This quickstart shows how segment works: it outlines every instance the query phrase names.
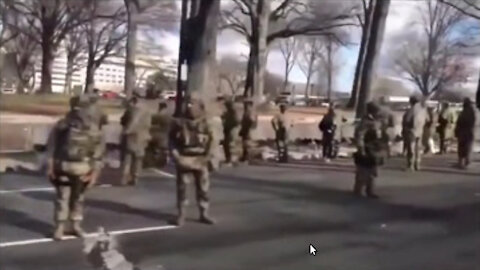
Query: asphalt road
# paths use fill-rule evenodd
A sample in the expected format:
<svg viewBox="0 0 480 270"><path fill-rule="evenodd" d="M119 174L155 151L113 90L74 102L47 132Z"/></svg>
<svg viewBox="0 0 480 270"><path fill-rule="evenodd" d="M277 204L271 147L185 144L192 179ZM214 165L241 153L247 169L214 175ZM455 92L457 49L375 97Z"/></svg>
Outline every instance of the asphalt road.
<svg viewBox="0 0 480 270"><path fill-rule="evenodd" d="M397 269L475 270L480 268L480 163L476 162L470 171L458 171L451 166L455 158L443 159L433 157L425 160L425 172L409 173L401 170L402 160L394 160L382 171L377 187L380 200L358 199L349 193L353 183L353 169L348 160L326 165L311 163L279 165L268 163L253 166L225 169L215 174L212 185L212 213L219 222L215 227L196 223L197 213L192 192L188 223L182 229L168 225L175 212L175 184L173 178L163 175L144 177L138 187L98 187L88 193L85 224L87 231L92 232L100 225L111 231L117 231L120 250L128 260L146 269L182 270L195 269L316 269L392 270ZM1 175L0 186L0 270L79 270L92 269L82 253L82 241L76 239L57 242L34 243L48 236L52 229L52 202L54 195L45 180L37 176ZM103 176L103 184L114 184L118 177L114 172ZM317 249L316 257L308 254L309 243ZM30 244L19 245L22 240L32 240Z"/></svg>

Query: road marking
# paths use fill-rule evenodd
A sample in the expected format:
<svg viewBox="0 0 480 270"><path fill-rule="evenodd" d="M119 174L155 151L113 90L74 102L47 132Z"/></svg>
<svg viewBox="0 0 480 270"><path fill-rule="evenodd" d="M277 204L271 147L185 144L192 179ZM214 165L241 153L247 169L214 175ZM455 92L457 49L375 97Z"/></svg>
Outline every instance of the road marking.
<svg viewBox="0 0 480 270"><path fill-rule="evenodd" d="M167 172L154 168L151 168L151 172L152 171L157 174L171 178L173 178L176 176L173 174L171 174Z"/></svg>
<svg viewBox="0 0 480 270"><path fill-rule="evenodd" d="M55 188L53 187L38 187L36 188L30 188L20 189L4 190L0 190L0 195L4 194L21 193L40 192L50 192L55 191ZM103 188L112 187L112 185L110 184L102 184L95 187Z"/></svg>
<svg viewBox="0 0 480 270"><path fill-rule="evenodd" d="M168 230L177 228L177 226L171 225L164 225L162 226L148 227L133 229L131 229L112 231L107 232L111 235L123 235L130 234L147 232L156 231ZM33 239L17 241L8 242L0 243L0 248L29 245L43 243L54 242L53 238L41 238L37 239ZM88 239L89 238L98 237L99 233L90 233L86 235ZM70 236L65 236L62 241L76 239L76 237Z"/></svg>

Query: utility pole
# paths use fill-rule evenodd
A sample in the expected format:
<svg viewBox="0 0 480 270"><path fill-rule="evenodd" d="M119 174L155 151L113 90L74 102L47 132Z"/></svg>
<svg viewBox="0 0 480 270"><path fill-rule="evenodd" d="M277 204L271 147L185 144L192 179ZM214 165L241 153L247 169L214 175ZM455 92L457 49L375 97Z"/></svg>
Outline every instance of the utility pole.
<svg viewBox="0 0 480 270"><path fill-rule="evenodd" d="M180 39L178 60L177 67L177 90L175 107L175 111L174 115L179 116L182 112L182 105L184 94L186 90L187 69L186 68L187 64L186 49L188 47L186 43L187 42L186 37L187 20L188 8L188 4L189 0L182 0L181 10L180 33L179 41Z"/></svg>
<svg viewBox="0 0 480 270"><path fill-rule="evenodd" d="M328 83L327 96L328 103L331 103L332 85L333 66L332 65L332 39L329 35L327 42L327 74L328 78L327 79Z"/></svg>

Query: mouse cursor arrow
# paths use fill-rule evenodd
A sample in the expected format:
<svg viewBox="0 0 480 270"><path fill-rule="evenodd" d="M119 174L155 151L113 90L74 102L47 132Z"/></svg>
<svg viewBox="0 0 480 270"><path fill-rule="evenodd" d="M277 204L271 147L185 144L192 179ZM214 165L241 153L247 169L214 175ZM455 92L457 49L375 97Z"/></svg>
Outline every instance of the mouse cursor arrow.
<svg viewBox="0 0 480 270"><path fill-rule="evenodd" d="M309 246L309 254L315 256L316 254L316 249L311 243Z"/></svg>

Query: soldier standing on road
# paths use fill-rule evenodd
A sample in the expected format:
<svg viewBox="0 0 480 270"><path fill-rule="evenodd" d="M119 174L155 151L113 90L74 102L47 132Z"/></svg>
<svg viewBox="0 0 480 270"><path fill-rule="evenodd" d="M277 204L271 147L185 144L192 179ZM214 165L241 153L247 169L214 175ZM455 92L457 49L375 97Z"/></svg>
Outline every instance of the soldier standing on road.
<svg viewBox="0 0 480 270"><path fill-rule="evenodd" d="M407 152L407 170L420 170L421 152L421 140L423 135L423 131L425 124L427 116L426 110L423 104L419 102L417 98L412 96L410 99L410 103L411 107L404 114L402 126L406 144Z"/></svg>
<svg viewBox="0 0 480 270"><path fill-rule="evenodd" d="M473 144L475 140L475 131L476 125L478 118L476 111L472 102L469 98L465 98L463 104L463 109L458 118L455 129L455 135L458 140L458 160L460 168L467 168L470 163L470 159L473 148Z"/></svg>
<svg viewBox="0 0 480 270"><path fill-rule="evenodd" d="M242 156L240 160L243 162L249 162L251 158L251 150L253 146L252 135L251 136L252 131L257 127L257 116L253 109L253 102L250 100L244 100L244 110L241 122L240 130L239 134L242 140Z"/></svg>
<svg viewBox="0 0 480 270"><path fill-rule="evenodd" d="M380 100L379 110L380 108L379 116L381 123L381 130L382 134L381 139L384 144L384 148L388 157L392 156L391 155L391 144L394 137L393 132L395 125L395 117L392 111L388 105L385 97L381 97Z"/></svg>
<svg viewBox="0 0 480 270"><path fill-rule="evenodd" d="M200 212L200 222L208 224L214 224L214 220L210 218L208 211L209 209L209 199L208 192L210 183L209 174L209 165L213 156L212 150L213 138L213 134L211 126L208 121L203 102L197 98L187 96L184 101L186 106L184 114L181 118L176 120L173 124L171 132L172 157L176 165L177 177L177 200L178 214L176 222L179 226L184 224L186 213L186 202L187 204L186 191L187 177L191 175L194 179L196 190L198 204Z"/></svg>
<svg viewBox="0 0 480 270"><path fill-rule="evenodd" d="M55 240L61 240L64 234L67 221L72 223L72 233L79 237L84 237L84 232L81 225L83 218L83 207L85 192L88 187L92 187L95 183L102 167L102 158L105 150L105 146L102 134L96 122L91 117L88 111L89 101L88 97L84 96L76 97L71 98L70 105L71 109L69 113L55 125L50 135L48 146L49 157L48 166L48 178L56 188L55 213L55 230L53 236Z"/></svg>
<svg viewBox="0 0 480 270"><path fill-rule="evenodd" d="M287 125L285 111L286 113L286 104L282 102L279 106L280 112L274 116L271 122L275 133L275 142L277 147L278 155L278 161L284 163L288 163L288 129Z"/></svg>
<svg viewBox="0 0 480 270"><path fill-rule="evenodd" d="M437 115L435 112L433 107L428 107L427 110L427 116L424 128L422 140L422 143L424 147L424 154L426 154L433 153L434 149L434 145L433 136L436 130L438 119Z"/></svg>
<svg viewBox="0 0 480 270"><path fill-rule="evenodd" d="M131 111L131 118L123 132L124 137L125 135L126 150L123 162L123 168L122 185L136 185L143 166L143 159L145 155L145 150L150 139L151 114L145 106L138 101Z"/></svg>
<svg viewBox="0 0 480 270"><path fill-rule="evenodd" d="M132 97L131 99L126 102L125 107L126 107L125 111L120 120L120 123L122 127L122 132L120 140L120 159L123 164L125 157L127 143L126 142L126 137L124 133L124 132L131 121L132 117L132 112L138 101L136 97Z"/></svg>
<svg viewBox="0 0 480 270"><path fill-rule="evenodd" d="M223 144L225 159L226 164L236 163L239 157L238 156L239 154L237 150L238 146L238 141L240 126L240 118L234 106L234 102L229 99L225 101L225 111L222 116L223 130Z"/></svg>
<svg viewBox="0 0 480 270"><path fill-rule="evenodd" d="M147 148L146 158L146 162L152 163L154 167L162 168L167 164L169 152L169 135L172 121L172 117L168 113L167 109L167 105L164 101L159 104L158 112L152 116L151 126L150 131L151 140Z"/></svg>
<svg viewBox="0 0 480 270"><path fill-rule="evenodd" d="M367 196L371 198L379 198L374 192L374 181L377 176L378 178L378 167L383 164L382 153L384 145L381 138L381 120L379 115L380 109L378 105L373 102L367 103L367 114L361 121L356 133L357 151L354 155L354 159L356 167L354 190L354 195L361 196L364 188Z"/></svg>
<svg viewBox="0 0 480 270"><path fill-rule="evenodd" d="M333 145L335 137L335 134L337 126L336 119L336 115L332 106L328 111L326 115L324 116L319 124L319 128L322 133L322 137L323 157L325 161L329 162L330 159L333 158Z"/></svg>
<svg viewBox="0 0 480 270"><path fill-rule="evenodd" d="M98 89L94 89L92 94L89 95L90 102L89 111L94 122L98 124L100 129L105 125L108 124L108 119L107 115L103 112L99 103L100 98L100 94Z"/></svg>
<svg viewBox="0 0 480 270"><path fill-rule="evenodd" d="M453 135L452 133L453 133L455 118L454 114L450 108L449 109L449 104L445 102L442 106L438 119L438 130L440 141L440 154L444 154L447 153L448 147L449 142Z"/></svg>

